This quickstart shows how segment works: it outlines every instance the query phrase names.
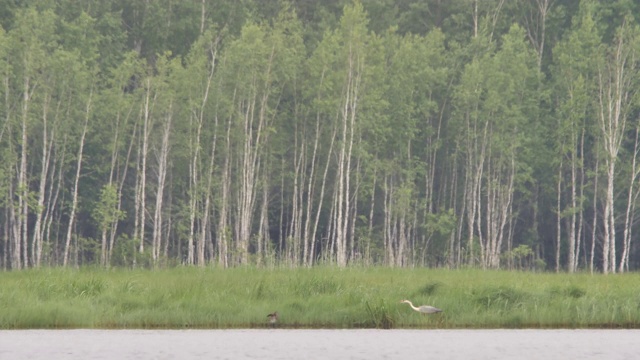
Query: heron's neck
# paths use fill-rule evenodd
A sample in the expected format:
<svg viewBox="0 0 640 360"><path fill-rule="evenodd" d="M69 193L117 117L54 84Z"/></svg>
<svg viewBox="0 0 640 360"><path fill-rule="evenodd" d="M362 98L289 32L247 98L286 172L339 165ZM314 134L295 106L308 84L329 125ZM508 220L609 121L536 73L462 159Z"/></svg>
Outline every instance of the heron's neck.
<svg viewBox="0 0 640 360"><path fill-rule="evenodd" d="M412 304L412 303L411 301L407 301L407 302L414 310L418 311L420 309L416 307Z"/></svg>

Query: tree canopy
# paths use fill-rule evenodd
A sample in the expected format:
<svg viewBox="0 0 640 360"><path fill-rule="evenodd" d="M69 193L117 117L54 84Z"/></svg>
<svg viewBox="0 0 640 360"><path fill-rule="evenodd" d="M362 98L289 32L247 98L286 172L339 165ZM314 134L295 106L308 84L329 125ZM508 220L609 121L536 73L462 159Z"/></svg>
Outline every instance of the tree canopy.
<svg viewBox="0 0 640 360"><path fill-rule="evenodd" d="M640 4L633 1L555 0L383 0L277 1L185 0L46 0L30 1L0 0L0 263L4 269L50 266L221 266L312 266L316 264L502 268L509 269L621 272L640 268L638 229L640 98Z"/></svg>

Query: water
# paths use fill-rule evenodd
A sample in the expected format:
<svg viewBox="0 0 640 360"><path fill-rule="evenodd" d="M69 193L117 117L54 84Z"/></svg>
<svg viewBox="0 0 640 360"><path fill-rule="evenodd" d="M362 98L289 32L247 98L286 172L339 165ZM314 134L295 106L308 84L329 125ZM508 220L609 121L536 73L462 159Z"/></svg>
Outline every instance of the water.
<svg viewBox="0 0 640 360"><path fill-rule="evenodd" d="M640 359L640 330L289 330L281 329L259 330L81 330L12 330L0 331L0 359L161 359L404 359L609 359Z"/></svg>

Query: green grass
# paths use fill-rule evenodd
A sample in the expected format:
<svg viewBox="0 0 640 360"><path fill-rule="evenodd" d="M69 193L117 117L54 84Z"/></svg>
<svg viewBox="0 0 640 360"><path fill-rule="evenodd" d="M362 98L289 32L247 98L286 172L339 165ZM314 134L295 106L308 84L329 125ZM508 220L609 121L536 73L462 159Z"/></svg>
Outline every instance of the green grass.
<svg viewBox="0 0 640 360"><path fill-rule="evenodd" d="M0 273L0 328L9 329L37 328L253 328L268 327L266 314L276 311L280 314L279 327L300 328L640 328L640 274L602 275L533 273L496 271L371 268L346 268L317 267L310 269L258 269L254 268L214 269L181 268L152 271L147 270L43 269ZM427 304L445 309L443 313L429 316L418 314L399 301L405 298L412 300L416 305Z"/></svg>

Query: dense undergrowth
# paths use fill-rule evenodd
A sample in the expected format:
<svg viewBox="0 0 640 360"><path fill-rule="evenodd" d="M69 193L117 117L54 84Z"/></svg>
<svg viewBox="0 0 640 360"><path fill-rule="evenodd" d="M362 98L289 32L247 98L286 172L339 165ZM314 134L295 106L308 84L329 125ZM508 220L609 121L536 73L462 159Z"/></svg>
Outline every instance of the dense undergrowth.
<svg viewBox="0 0 640 360"><path fill-rule="evenodd" d="M215 269L181 268L162 270L39 269L1 273L2 287L0 291L0 327L7 329L42 328L255 328L268 327L266 315L274 311L280 314L277 326L283 328L640 328L640 274L603 275L534 273L497 271L370 268L345 268L318 267L309 269L259 269L253 268ZM443 308L443 313L427 316L415 312L399 300L409 298L416 305L427 304Z"/></svg>

